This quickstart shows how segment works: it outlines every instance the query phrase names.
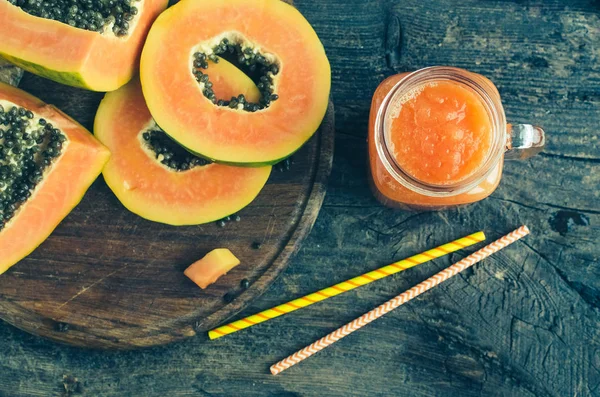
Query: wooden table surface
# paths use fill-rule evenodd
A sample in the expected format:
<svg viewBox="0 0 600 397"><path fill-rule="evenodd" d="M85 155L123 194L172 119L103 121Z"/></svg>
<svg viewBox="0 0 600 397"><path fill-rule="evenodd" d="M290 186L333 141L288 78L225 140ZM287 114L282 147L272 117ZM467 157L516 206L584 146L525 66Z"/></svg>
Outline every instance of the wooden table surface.
<svg viewBox="0 0 600 397"><path fill-rule="evenodd" d="M314 25L325 45L333 67L333 96L337 112L336 157L325 203L313 231L292 263L271 289L244 313L250 314L454 238L483 228L492 239L526 222L533 234L467 273L431 291L276 378L268 373L268 366L461 258L465 251L425 265L229 337L204 344L199 338L160 348L126 352L91 351L59 345L28 335L4 323L0 324L0 396L274 396L600 396L600 154L600 2L593 0L479 0L297 0L296 4ZM444 212L412 213L382 208L372 197L367 187L365 141L370 98L378 83L388 75L431 65L454 65L487 75L499 87L509 121L542 124L548 133L548 147L543 154L526 162L507 162L501 186L490 198L474 205Z"/></svg>

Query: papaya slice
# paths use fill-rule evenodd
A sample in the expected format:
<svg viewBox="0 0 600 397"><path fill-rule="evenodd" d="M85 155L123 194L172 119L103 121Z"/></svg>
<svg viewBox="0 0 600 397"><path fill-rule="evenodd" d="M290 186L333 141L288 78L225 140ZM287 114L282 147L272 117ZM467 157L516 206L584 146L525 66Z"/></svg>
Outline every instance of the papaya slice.
<svg viewBox="0 0 600 397"><path fill-rule="evenodd" d="M227 248L220 248L211 251L205 256L188 267L184 272L185 275L202 289L206 289L210 285L214 283L222 276L226 274L235 267L240 264L240 260Z"/></svg>
<svg viewBox="0 0 600 397"><path fill-rule="evenodd" d="M146 106L138 78L118 90L107 94L100 105L95 121L94 134L112 151L112 156L102 173L108 185L123 205L131 211L149 220L178 226L200 224L218 220L237 212L247 205L257 196L270 175L271 167L245 168L216 164L195 156L170 139L154 121ZM258 96L256 88L250 79L238 71L238 78L228 79L229 83L235 84L250 96ZM224 62L219 68L227 71L231 70ZM227 85L221 88L226 93Z"/></svg>
<svg viewBox="0 0 600 397"><path fill-rule="evenodd" d="M64 84L96 91L110 91L115 90L129 81L138 67L140 53L146 36L151 24L167 6L168 0L142 0L132 1L124 0L96 1L78 5L68 1L50 2L46 1L36 1L9 0L0 2L0 56L28 71Z"/></svg>
<svg viewBox="0 0 600 397"><path fill-rule="evenodd" d="M277 163L299 149L317 130L327 110L331 79L330 66L323 47L314 30L297 9L279 0L205 0L201 1L183 0L161 14L151 28L142 53L140 72L142 87L150 111L157 123L175 140L192 152L217 162L254 166ZM238 66L255 80L261 93L260 101L253 102L242 96L220 97L212 88L211 68L208 61L216 61L220 57L236 60Z"/></svg>
<svg viewBox="0 0 600 397"><path fill-rule="evenodd" d="M59 223L79 202L88 188L100 173L110 154L86 129L57 109L16 88L0 82L0 274L30 253L45 240Z"/></svg>

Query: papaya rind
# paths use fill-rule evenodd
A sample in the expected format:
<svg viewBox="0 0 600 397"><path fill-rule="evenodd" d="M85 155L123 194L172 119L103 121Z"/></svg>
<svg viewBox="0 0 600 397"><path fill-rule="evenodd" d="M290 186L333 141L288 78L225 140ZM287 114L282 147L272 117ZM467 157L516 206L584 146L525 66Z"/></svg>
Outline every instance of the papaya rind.
<svg viewBox="0 0 600 397"><path fill-rule="evenodd" d="M172 135L167 134L172 140L178 144L183 148L192 154L196 156L210 161L219 164L227 165L246 168L256 168L268 166L273 166L283 161L292 156L303 147L304 144L288 155L276 160L264 162L258 162L250 163L221 161L202 154L194 151L188 148L175 139ZM163 128L159 126L161 129ZM309 138L307 141L311 139Z"/></svg>
<svg viewBox="0 0 600 397"><path fill-rule="evenodd" d="M219 164L227 165L246 168L256 168L268 166L273 166L291 157L304 146L304 144L296 149L295 151L283 157L276 160L263 162L250 162L252 163L236 162L222 161L217 159L211 158L200 153L195 152L187 148L177 141L172 137L171 138L189 152L194 155ZM310 136L307 141L311 139Z"/></svg>
<svg viewBox="0 0 600 397"><path fill-rule="evenodd" d="M65 85L68 85L73 87L82 88L89 90L95 90L88 86L84 78L78 72L63 72L47 68L41 65L18 58L4 53L0 53L0 56L9 62L29 72Z"/></svg>

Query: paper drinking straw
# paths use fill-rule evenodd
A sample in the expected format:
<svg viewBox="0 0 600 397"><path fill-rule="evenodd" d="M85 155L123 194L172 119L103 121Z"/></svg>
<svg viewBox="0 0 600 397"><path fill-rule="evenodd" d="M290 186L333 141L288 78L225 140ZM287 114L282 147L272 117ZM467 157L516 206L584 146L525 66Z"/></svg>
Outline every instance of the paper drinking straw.
<svg viewBox="0 0 600 397"><path fill-rule="evenodd" d="M527 235L530 232L526 226L521 227L451 266L405 292L324 337L281 361L271 366L270 370L273 375L276 375L316 353L378 318L452 277L469 267Z"/></svg>
<svg viewBox="0 0 600 397"><path fill-rule="evenodd" d="M208 334L210 339L216 339L221 337L286 314L329 298L399 272L483 241L485 240L485 236L483 232L478 232L405 259L346 281L264 311L222 326L212 330Z"/></svg>

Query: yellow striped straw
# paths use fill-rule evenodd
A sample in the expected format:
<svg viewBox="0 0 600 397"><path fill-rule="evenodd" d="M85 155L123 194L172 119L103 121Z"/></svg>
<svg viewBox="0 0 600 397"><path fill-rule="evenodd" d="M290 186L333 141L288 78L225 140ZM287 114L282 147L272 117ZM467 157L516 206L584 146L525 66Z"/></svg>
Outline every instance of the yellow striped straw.
<svg viewBox="0 0 600 397"><path fill-rule="evenodd" d="M481 231L432 249L369 272L351 279L294 300L250 316L216 328L208 332L210 340L216 339L294 311L370 283L440 257L478 243L485 240L485 234Z"/></svg>

